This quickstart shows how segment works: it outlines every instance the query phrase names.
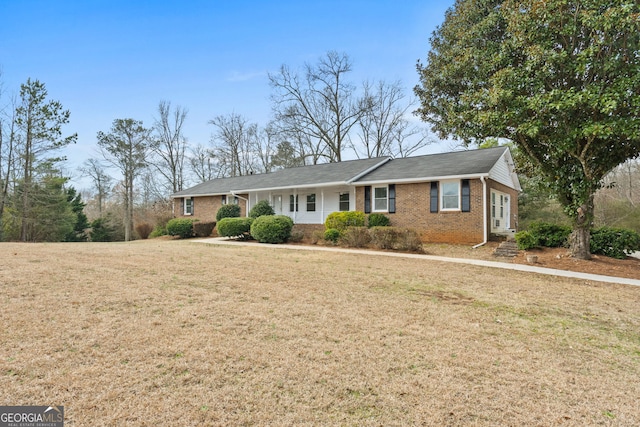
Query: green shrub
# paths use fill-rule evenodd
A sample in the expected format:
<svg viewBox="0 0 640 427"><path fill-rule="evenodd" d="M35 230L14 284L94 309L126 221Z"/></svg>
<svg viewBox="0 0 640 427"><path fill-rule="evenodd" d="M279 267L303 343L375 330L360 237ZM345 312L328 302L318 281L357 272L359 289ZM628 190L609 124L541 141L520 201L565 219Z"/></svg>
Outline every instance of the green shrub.
<svg viewBox="0 0 640 427"><path fill-rule="evenodd" d="M287 216L283 215L268 215L256 218L251 225L250 231L253 238L262 243L271 243L273 244L286 242L290 238L293 225L293 220Z"/></svg>
<svg viewBox="0 0 640 427"><path fill-rule="evenodd" d="M236 218L240 217L241 209L239 205L235 204L226 204L221 206L221 208L217 211L216 216L216 221L220 222L219 221L224 218Z"/></svg>
<svg viewBox="0 0 640 427"><path fill-rule="evenodd" d="M371 237L369 233L369 229L366 227L349 227L341 233L339 233L339 240L340 244L349 247L360 248L365 247L371 242Z"/></svg>
<svg viewBox="0 0 640 427"><path fill-rule="evenodd" d="M347 229L347 227L354 226L358 227L365 226L366 218L365 212L357 211L345 211L341 212L334 212L328 215L325 221L325 229L336 229L340 231L343 231Z"/></svg>
<svg viewBox="0 0 640 427"><path fill-rule="evenodd" d="M250 231L253 220L252 218L244 218L226 217L217 222L217 234L222 237L227 237L247 239L250 238Z"/></svg>
<svg viewBox="0 0 640 427"><path fill-rule="evenodd" d="M335 244L338 240L340 237L340 231L334 228L329 228L325 230L324 235L324 240L329 241Z"/></svg>
<svg viewBox="0 0 640 427"><path fill-rule="evenodd" d="M602 227L591 231L590 248L591 253L595 254L599 254L619 259L625 259L630 254L636 251L640 251L640 235L634 231L619 228Z"/></svg>
<svg viewBox="0 0 640 427"><path fill-rule="evenodd" d="M200 222L198 221L193 223L193 230L196 237L207 237L211 236L213 230L217 222Z"/></svg>
<svg viewBox="0 0 640 427"><path fill-rule="evenodd" d="M390 224L390 220L386 215L378 213L373 213L368 216L368 227L385 226L389 226Z"/></svg>
<svg viewBox="0 0 640 427"><path fill-rule="evenodd" d="M165 235L167 235L166 229L165 227L160 225L156 225L156 226L153 230L149 235L149 238L156 238Z"/></svg>
<svg viewBox="0 0 640 427"><path fill-rule="evenodd" d="M521 231L516 233L514 237L517 244L519 250L527 250L532 249L538 247L538 241L532 233L528 231Z"/></svg>
<svg viewBox="0 0 640 427"><path fill-rule="evenodd" d="M571 227L549 223L537 221L530 223L527 230L537 239L537 245L545 247L558 247L567 246L567 240L572 231Z"/></svg>
<svg viewBox="0 0 640 427"><path fill-rule="evenodd" d="M167 222L166 229L168 235L174 236L178 236L181 238L188 238L193 236L193 220L185 218L174 218Z"/></svg>
<svg viewBox="0 0 640 427"><path fill-rule="evenodd" d="M252 207L250 211L248 216L255 219L261 216L270 215L275 215L274 209L270 205L267 200L261 200Z"/></svg>

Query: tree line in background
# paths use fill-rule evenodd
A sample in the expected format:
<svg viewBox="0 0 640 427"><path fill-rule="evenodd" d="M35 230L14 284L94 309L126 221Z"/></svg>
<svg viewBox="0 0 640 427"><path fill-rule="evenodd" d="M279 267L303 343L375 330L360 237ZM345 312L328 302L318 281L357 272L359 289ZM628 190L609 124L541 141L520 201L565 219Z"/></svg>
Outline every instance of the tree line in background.
<svg viewBox="0 0 640 427"><path fill-rule="evenodd" d="M237 113L215 116L209 122L213 129L210 144L190 144L183 130L189 110L166 101L160 101L152 126L147 127L139 120L128 118L114 120L110 129L97 133L98 155L84 162L78 171L92 182L92 188L84 194L89 206L85 209L99 233L93 239L132 239L136 233L134 225L138 222L163 222L170 214L168 195L189 186L215 178L238 176L310 164L342 161L346 153L357 158L387 156L409 156L430 142L424 129L410 123L406 115L413 106L399 82L364 82L359 89L347 76L353 66L348 55L330 51L315 64L306 64L298 73L285 65L269 76L272 92L273 118L264 128ZM3 103L0 139L0 162L2 193L0 204L0 240L82 240L88 238L83 232L72 238L77 221L86 227L86 217L80 220L73 212L82 201L76 190L68 187L63 171L64 159L56 156L60 149L76 141L77 135L62 137L62 127L68 123L70 114L58 101L48 100L45 84L29 80L21 86L19 98ZM111 172L118 171L116 179Z"/></svg>

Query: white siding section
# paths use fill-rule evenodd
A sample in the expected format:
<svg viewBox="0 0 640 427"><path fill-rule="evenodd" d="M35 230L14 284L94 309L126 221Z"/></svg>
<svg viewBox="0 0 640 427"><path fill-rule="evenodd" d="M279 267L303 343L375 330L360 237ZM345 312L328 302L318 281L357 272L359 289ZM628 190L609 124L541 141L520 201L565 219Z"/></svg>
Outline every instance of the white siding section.
<svg viewBox="0 0 640 427"><path fill-rule="evenodd" d="M339 210L339 198L341 193L349 192L350 196L350 209L355 211L355 187L351 186L337 186L333 187L314 189L289 190L251 193L249 197L253 205L261 200L267 200L275 210L276 214L281 214L290 217L295 223L302 224L323 224L328 215ZM315 193L315 211L307 211L307 195ZM290 211L290 204L291 196L298 195L298 211L294 212Z"/></svg>
<svg viewBox="0 0 640 427"><path fill-rule="evenodd" d="M504 153L492 168L489 173L489 177L495 181L517 190L520 191L521 189L517 176L515 172L513 160L508 150Z"/></svg>

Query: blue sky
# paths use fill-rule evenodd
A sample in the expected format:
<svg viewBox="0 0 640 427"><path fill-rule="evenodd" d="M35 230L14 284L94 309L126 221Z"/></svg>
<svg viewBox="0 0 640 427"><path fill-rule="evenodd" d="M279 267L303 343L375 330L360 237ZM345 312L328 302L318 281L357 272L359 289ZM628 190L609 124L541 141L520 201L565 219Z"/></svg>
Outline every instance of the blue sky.
<svg viewBox="0 0 640 427"><path fill-rule="evenodd" d="M402 81L409 95L418 78L415 67L417 60L426 58L430 34L443 21L445 10L453 5L454 0L419 1L415 0L323 1L135 1L109 0L59 1L0 0L0 66L4 91L2 105L29 77L45 83L51 99L59 100L71 114L70 124L65 128L66 134L78 132L78 143L66 150L70 174L86 159L98 156L95 147L97 131L108 132L115 118L135 118L151 128L159 100L166 100L190 110L183 132L192 144L208 144L213 128L206 123L214 117L234 112L262 125L269 121L271 110L267 73L276 72L283 63L295 69L306 63L314 63L329 50L348 53L353 63L352 81L358 85L364 80Z"/></svg>

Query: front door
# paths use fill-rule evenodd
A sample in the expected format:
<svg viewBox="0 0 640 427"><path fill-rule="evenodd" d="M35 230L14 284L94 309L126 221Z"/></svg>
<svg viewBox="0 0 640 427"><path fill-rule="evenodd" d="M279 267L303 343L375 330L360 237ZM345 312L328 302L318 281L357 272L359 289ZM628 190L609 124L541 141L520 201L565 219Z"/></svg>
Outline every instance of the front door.
<svg viewBox="0 0 640 427"><path fill-rule="evenodd" d="M283 214L282 209L282 195L274 195L272 201L273 199L273 201L272 205L276 215L280 215Z"/></svg>
<svg viewBox="0 0 640 427"><path fill-rule="evenodd" d="M503 233L510 229L510 200L509 195L491 189L491 231L494 233Z"/></svg>

